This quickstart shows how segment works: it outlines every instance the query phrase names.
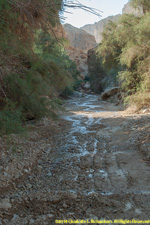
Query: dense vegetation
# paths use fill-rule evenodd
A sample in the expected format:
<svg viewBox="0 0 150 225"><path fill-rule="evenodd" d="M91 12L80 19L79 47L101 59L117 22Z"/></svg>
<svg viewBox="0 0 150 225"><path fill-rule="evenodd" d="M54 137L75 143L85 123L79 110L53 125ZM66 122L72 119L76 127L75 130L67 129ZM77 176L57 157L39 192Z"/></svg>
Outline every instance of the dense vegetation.
<svg viewBox="0 0 150 225"><path fill-rule="evenodd" d="M64 49L65 42L55 37L54 32L54 28L58 26L59 28L59 12L62 8L62 0L53 0L49 1L45 0L33 0L29 1L23 0L18 1L14 0L0 0L0 12L1 16L0 21L0 134L8 134L14 132L19 132L23 131L23 124L30 119L38 119L47 115L55 116L55 109L60 101L58 101L58 96L63 93L70 93L75 82L77 83L77 76L78 72L74 63L67 56Z"/></svg>
<svg viewBox="0 0 150 225"><path fill-rule="evenodd" d="M108 73L112 69L118 72L115 75L120 85L125 97L125 101L132 103L135 103L139 110L144 106L150 106L150 28L149 24L150 18L150 2L145 0L132 0L131 3L136 7L142 7L143 11L143 15L137 16L126 14L122 15L120 19L117 23L110 22L106 28L103 34L103 40L101 44L98 48L98 54L102 57L104 66Z"/></svg>

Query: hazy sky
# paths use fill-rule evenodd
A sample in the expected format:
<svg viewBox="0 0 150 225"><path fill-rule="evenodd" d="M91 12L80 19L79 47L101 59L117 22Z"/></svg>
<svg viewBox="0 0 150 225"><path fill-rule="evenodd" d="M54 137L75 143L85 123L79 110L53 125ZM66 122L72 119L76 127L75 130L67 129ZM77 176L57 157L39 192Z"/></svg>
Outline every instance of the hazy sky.
<svg viewBox="0 0 150 225"><path fill-rule="evenodd" d="M124 5L125 4L129 1L127 0L79 0L80 2L81 3L87 6L98 9L104 12L101 15L103 16L100 18L91 14L78 9L68 9L66 10L72 13L72 14L65 13L64 16L68 18L65 21L65 23L69 23L76 27L80 27L85 25L86 24L92 24L99 21L102 18L104 18L108 16L120 14L122 13L122 9Z"/></svg>

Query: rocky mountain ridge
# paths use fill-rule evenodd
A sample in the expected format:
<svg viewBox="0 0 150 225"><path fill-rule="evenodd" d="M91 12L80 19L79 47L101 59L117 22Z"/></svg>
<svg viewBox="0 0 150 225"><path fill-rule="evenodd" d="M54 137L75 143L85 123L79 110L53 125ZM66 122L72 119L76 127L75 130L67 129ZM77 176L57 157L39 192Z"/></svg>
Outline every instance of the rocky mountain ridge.
<svg viewBox="0 0 150 225"><path fill-rule="evenodd" d="M86 25L80 28L77 28L69 24L67 24L63 25L64 32L66 36L70 43L70 45L67 49L68 54L71 59L76 63L78 69L84 77L88 74L87 56L86 52L90 49L94 49L97 45L97 43L101 43L102 39L102 34L106 25L107 25L109 21L117 22L120 18L121 14L113 16L110 16L101 20L100 21L93 24ZM128 13L129 14L133 14L137 16L141 16L143 12L142 9L134 9L129 2L125 4L122 10L122 14Z"/></svg>
<svg viewBox="0 0 150 225"><path fill-rule="evenodd" d="M104 19L100 20L100 21L93 24L86 25L80 28L83 30L92 35L94 35L95 38L97 43L100 43L102 40L102 32L103 32L105 27L109 21L111 21L116 22L118 19L119 21L119 19L121 15L118 15L114 16L110 16Z"/></svg>
<svg viewBox="0 0 150 225"><path fill-rule="evenodd" d="M110 16L101 20L100 21L93 24L89 24L84 26L79 29L81 29L92 35L94 35L95 39L96 39L97 43L101 43L102 39L102 32L103 32L105 27L109 21L118 22L116 21L120 19L121 14L117 14L119 15L111 16ZM134 14L136 16L141 16L143 15L143 11L142 8L135 8L137 9L133 8L133 7L130 2L126 4L125 4L122 10L122 14Z"/></svg>
<svg viewBox="0 0 150 225"><path fill-rule="evenodd" d="M133 8L131 4L130 3L126 3L128 4L125 4L122 10L122 14L134 14L136 16L142 16L143 14L143 9L141 8Z"/></svg>
<svg viewBox="0 0 150 225"><path fill-rule="evenodd" d="M94 36L81 29L79 29L69 24L65 24L63 27L65 31L67 37L70 42L70 44L72 47L77 48L82 50L87 51L92 48L96 46L97 44Z"/></svg>

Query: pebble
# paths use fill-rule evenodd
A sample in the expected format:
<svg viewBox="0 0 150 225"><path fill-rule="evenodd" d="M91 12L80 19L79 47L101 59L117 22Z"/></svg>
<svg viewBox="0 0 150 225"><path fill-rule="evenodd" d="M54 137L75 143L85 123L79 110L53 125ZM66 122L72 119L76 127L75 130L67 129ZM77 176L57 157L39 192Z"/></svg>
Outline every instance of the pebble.
<svg viewBox="0 0 150 225"><path fill-rule="evenodd" d="M31 187L33 186L29 183L25 185L27 186L26 187L29 189L33 188Z"/></svg>
<svg viewBox="0 0 150 225"><path fill-rule="evenodd" d="M139 209L135 209L135 213L137 214L141 214L143 212Z"/></svg>
<svg viewBox="0 0 150 225"><path fill-rule="evenodd" d="M70 197L73 199L77 199L78 195L75 193L70 193Z"/></svg>
<svg viewBox="0 0 150 225"><path fill-rule="evenodd" d="M52 214L48 214L47 217L49 218L53 218L55 216Z"/></svg>
<svg viewBox="0 0 150 225"><path fill-rule="evenodd" d="M30 222L31 224L35 223L35 220L31 219L30 218Z"/></svg>
<svg viewBox="0 0 150 225"><path fill-rule="evenodd" d="M14 214L12 220L13 221L20 218L19 215Z"/></svg>
<svg viewBox="0 0 150 225"><path fill-rule="evenodd" d="M63 206L65 208L69 207L64 203Z"/></svg>
<svg viewBox="0 0 150 225"><path fill-rule="evenodd" d="M11 208L13 206L10 204L10 200L7 198L3 199L0 201L0 209L6 209L6 210Z"/></svg>
<svg viewBox="0 0 150 225"><path fill-rule="evenodd" d="M52 173L50 171L47 175L51 177L52 175Z"/></svg>
<svg viewBox="0 0 150 225"><path fill-rule="evenodd" d="M74 214L74 212L68 212L67 215L69 216L73 216Z"/></svg>
<svg viewBox="0 0 150 225"><path fill-rule="evenodd" d="M21 176L20 175L18 172L15 176L16 180L17 179Z"/></svg>

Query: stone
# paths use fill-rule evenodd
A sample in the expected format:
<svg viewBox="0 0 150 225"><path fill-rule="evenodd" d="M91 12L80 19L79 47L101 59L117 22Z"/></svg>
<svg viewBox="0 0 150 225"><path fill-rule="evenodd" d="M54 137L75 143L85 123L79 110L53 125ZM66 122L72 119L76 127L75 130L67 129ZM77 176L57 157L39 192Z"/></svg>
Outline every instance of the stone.
<svg viewBox="0 0 150 225"><path fill-rule="evenodd" d="M98 217L92 214L90 214L89 217L90 221L91 219L94 220L98 220Z"/></svg>
<svg viewBox="0 0 150 225"><path fill-rule="evenodd" d="M139 209L135 209L135 213L138 214L142 214L142 211Z"/></svg>
<svg viewBox="0 0 150 225"><path fill-rule="evenodd" d="M85 89L90 89L90 83L88 81L84 86Z"/></svg>
<svg viewBox="0 0 150 225"><path fill-rule="evenodd" d="M30 224L34 224L35 222L35 220L31 219L30 220Z"/></svg>
<svg viewBox="0 0 150 225"><path fill-rule="evenodd" d="M30 189L32 188L32 185L29 183L27 183L26 186L29 190Z"/></svg>
<svg viewBox="0 0 150 225"><path fill-rule="evenodd" d="M91 156L84 156L80 158L80 168L91 168L91 167L93 163L91 159Z"/></svg>
<svg viewBox="0 0 150 225"><path fill-rule="evenodd" d="M7 210L13 207L12 206L10 203L10 200L7 198L0 200L0 209L4 209Z"/></svg>
<svg viewBox="0 0 150 225"><path fill-rule="evenodd" d="M95 168L99 168L99 169L103 167L103 160L101 155L96 155L94 158L94 164Z"/></svg>
<svg viewBox="0 0 150 225"><path fill-rule="evenodd" d="M106 100L110 97L115 95L119 92L119 88L117 87L111 87L113 88L109 88L104 91L101 95L102 100Z"/></svg>
<svg viewBox="0 0 150 225"><path fill-rule="evenodd" d="M66 208L67 208L67 206L64 202L63 207Z"/></svg>
<svg viewBox="0 0 150 225"><path fill-rule="evenodd" d="M144 109L143 112L143 113L147 114L145 113L150 113L150 108L146 108L148 109Z"/></svg>
<svg viewBox="0 0 150 225"><path fill-rule="evenodd" d="M79 98L83 97L83 93L78 91L74 91L73 94L73 96Z"/></svg>
<svg viewBox="0 0 150 225"><path fill-rule="evenodd" d="M68 212L67 215L70 216L74 216L75 213L73 212Z"/></svg>
<svg viewBox="0 0 150 225"><path fill-rule="evenodd" d="M49 218L53 218L55 216L52 214L48 214L47 217Z"/></svg>
<svg viewBox="0 0 150 225"><path fill-rule="evenodd" d="M18 179L20 177L20 173L19 172L15 174L15 178Z"/></svg>
<svg viewBox="0 0 150 225"><path fill-rule="evenodd" d="M19 215L14 214L12 220L13 222L19 219L20 219Z"/></svg>
<svg viewBox="0 0 150 225"><path fill-rule="evenodd" d="M77 193L70 192L69 194L70 198L75 199L77 199L78 195Z"/></svg>

